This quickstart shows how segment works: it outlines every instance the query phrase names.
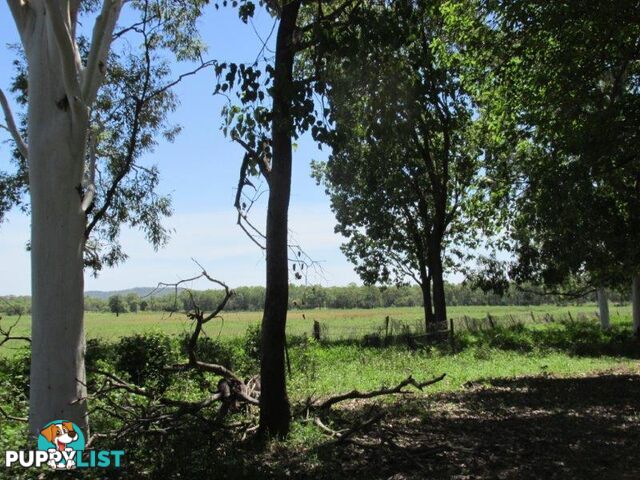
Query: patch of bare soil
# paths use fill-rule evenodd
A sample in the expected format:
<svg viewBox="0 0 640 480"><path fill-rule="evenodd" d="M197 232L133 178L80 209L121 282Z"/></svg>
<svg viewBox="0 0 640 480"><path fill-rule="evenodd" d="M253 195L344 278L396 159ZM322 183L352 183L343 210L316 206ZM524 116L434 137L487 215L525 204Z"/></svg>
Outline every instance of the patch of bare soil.
<svg viewBox="0 0 640 480"><path fill-rule="evenodd" d="M569 378L547 376L489 380L468 385L466 391L421 397L405 397L391 406L353 405L335 414L332 424L335 429L358 418L363 421L386 411L382 420L350 437L349 441L332 443L302 454L305 458L292 459L291 470L295 478L431 479L613 479L640 479L640 370L627 369Z"/></svg>

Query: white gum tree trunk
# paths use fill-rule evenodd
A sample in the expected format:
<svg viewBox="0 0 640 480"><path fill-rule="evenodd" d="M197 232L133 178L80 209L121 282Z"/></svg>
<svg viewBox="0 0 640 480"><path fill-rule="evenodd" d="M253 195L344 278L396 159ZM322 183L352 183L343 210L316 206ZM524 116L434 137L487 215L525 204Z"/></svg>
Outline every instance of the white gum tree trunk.
<svg viewBox="0 0 640 480"><path fill-rule="evenodd" d="M610 324L610 319L607 294L604 287L597 288L597 298L599 309L599 315L601 326L603 330L609 330L611 325Z"/></svg>
<svg viewBox="0 0 640 480"><path fill-rule="evenodd" d="M83 196L85 169L89 113L102 80L113 31L122 4L121 0L105 0L101 13L97 18L86 66L81 63L75 39L75 24L79 0L7 0L20 35L28 64L28 147L15 128L11 129L19 149L28 162L31 209L32 343L29 426L34 435L47 423L57 419L71 420L83 428L88 429L84 362L85 346L83 315L84 282L83 277L83 257L86 220L84 209L89 202ZM2 105L6 117L12 118L5 101Z"/></svg>
<svg viewBox="0 0 640 480"><path fill-rule="evenodd" d="M29 157L29 184L31 200L32 347L30 405L30 424L32 431L55 419L68 419L86 428L86 402L69 403L85 396L83 308L83 257L85 216L81 208L80 186L82 182L86 131L83 125L75 125L65 101L66 96L57 65L60 61L50 44L52 39L42 16L31 38L41 47L31 52L29 66L29 98L28 121Z"/></svg>
<svg viewBox="0 0 640 480"><path fill-rule="evenodd" d="M640 274L636 274L633 278L632 289L632 305L633 330L635 337L640 337Z"/></svg>

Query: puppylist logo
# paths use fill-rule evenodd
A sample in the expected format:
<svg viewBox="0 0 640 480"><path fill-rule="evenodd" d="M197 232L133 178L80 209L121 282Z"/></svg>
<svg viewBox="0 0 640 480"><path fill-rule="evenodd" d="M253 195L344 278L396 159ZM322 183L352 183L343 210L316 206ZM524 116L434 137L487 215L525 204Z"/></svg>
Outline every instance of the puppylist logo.
<svg viewBox="0 0 640 480"><path fill-rule="evenodd" d="M43 427L38 437L37 451L6 451L5 458L5 466L10 467L18 465L22 467L39 467L46 465L55 470L66 470L80 468L98 467L102 468L111 467L119 468L125 451L115 450L109 451L105 450L99 451L91 450L85 454L85 438L81 429L75 424L66 420L54 420Z"/></svg>

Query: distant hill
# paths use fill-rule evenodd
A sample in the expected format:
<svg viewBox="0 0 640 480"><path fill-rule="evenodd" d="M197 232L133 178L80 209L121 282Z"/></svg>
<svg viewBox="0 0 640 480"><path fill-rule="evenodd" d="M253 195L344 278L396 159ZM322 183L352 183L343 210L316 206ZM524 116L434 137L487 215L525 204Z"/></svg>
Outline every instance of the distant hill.
<svg viewBox="0 0 640 480"><path fill-rule="evenodd" d="M175 289L171 287L155 288L157 287L136 287L122 290L110 291L86 291L85 294L86 297L96 298L105 300L114 295L126 296L127 294L134 293L141 297L148 296L155 297L159 297L174 293ZM182 288L178 288L178 292L185 290Z"/></svg>

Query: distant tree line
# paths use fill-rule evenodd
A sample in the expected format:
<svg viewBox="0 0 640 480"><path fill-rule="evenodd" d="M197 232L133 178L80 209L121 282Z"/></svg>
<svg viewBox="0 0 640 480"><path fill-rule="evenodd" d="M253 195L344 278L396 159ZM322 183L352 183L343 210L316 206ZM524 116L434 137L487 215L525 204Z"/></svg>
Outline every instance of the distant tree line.
<svg viewBox="0 0 640 480"><path fill-rule="evenodd" d="M350 285L340 287L306 286L290 285L289 309L333 308L338 309L365 308L412 307L423 306L423 295L420 287L416 285L383 287ZM543 295L534 288L520 288L510 285L503 295L484 291L466 284L445 283L445 296L448 305L455 306L488 305L512 305L517 306L530 305L596 302L595 294L590 294L576 299L559 295ZM137 294L114 295L106 299L91 297L85 297L85 310L93 312L111 312L116 314L143 311L182 311L191 307L191 297L187 291L181 291L177 297L173 294L159 296L141 297ZM265 288L260 286L240 287L236 289L225 310L230 311L258 311L264 308ZM9 315L30 314L30 296L5 296L0 298L0 314ZM211 310L223 299L223 291L219 290L191 291L194 300L201 309ZM615 303L627 303L630 299L630 293L626 291L610 291L608 297Z"/></svg>

